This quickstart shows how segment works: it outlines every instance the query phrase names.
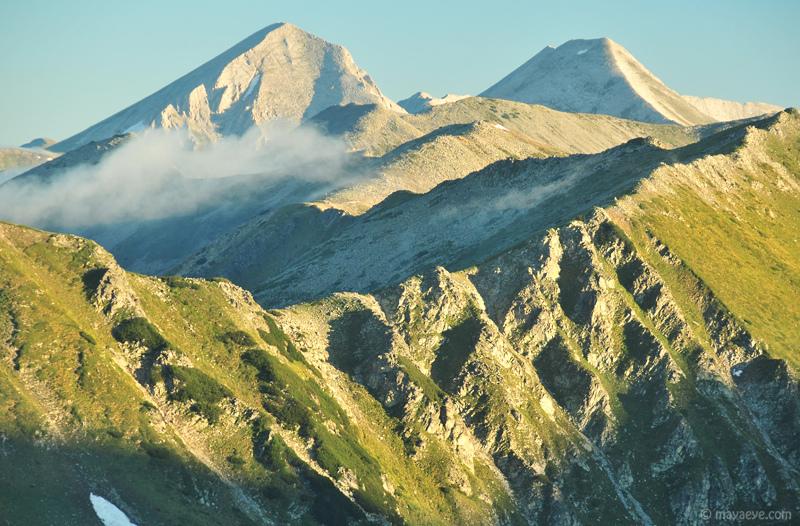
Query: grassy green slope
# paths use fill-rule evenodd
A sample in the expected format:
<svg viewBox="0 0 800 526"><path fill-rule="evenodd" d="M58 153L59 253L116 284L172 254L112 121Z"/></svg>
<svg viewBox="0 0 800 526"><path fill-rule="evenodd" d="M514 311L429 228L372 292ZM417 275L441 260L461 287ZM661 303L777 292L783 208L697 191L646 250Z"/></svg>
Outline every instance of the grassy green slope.
<svg viewBox="0 0 800 526"><path fill-rule="evenodd" d="M0 427L3 439L1 505L4 519L17 524L88 524L95 522L88 498L89 490L107 496L137 520L170 523L186 520L199 524L217 523L210 509L197 506L198 499L206 494L216 502L221 516L235 523L247 522L219 480L190 454L177 436L165 427L154 404L126 371L114 362L116 345L108 326L85 299L81 272L96 259L96 246L85 241L4 225L0 226L0 320L3 361L0 370Z"/></svg>
<svg viewBox="0 0 800 526"><path fill-rule="evenodd" d="M497 475L474 480L481 493L469 495L445 491L450 473L427 469L432 458L407 452L397 422L360 385L343 378L334 387L286 337L272 317L255 304L250 295L226 281L160 279L124 273L104 250L86 240L4 224L0 226L0 336L4 356L0 369L0 429L3 451L0 464L4 473L0 507L17 524L85 524L94 521L87 494L91 491L109 498L137 522L148 524L237 524L256 523L343 524L369 522L376 516L393 523L493 522L497 516L513 516ZM438 438L426 437L443 463L468 471Z"/></svg>
<svg viewBox="0 0 800 526"><path fill-rule="evenodd" d="M701 159L687 166L663 167L634 195L622 202L619 209L625 217L623 222L645 255L653 237L667 247L672 254L683 262L683 272L696 277L708 287L719 300L774 356L785 359L796 369L800 369L800 355L797 348L800 337L800 237L800 207L797 202L800 191L800 119L795 111L783 114L771 132L753 129L745 145L732 157L722 156ZM678 270L673 270L677 283L681 281ZM683 279L684 287L693 280Z"/></svg>

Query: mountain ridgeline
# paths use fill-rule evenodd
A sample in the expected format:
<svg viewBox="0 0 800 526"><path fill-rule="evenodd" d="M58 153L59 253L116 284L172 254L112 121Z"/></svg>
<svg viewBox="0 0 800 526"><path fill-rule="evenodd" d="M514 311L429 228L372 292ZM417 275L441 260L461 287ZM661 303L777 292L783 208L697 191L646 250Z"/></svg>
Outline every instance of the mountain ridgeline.
<svg viewBox="0 0 800 526"><path fill-rule="evenodd" d="M98 524L90 495L102 496L136 524L459 525L704 524L708 510L754 510L800 513L800 238L800 112L683 96L669 89L620 46L609 39L573 41L541 53L479 97L414 95L399 106L385 98L345 50L284 23L266 28L155 94L52 148L66 153L0 186L0 198L31 199L78 177L64 173L122 159L146 127L184 128L205 148L272 118L285 117L347 145L341 179L308 178L309 164L294 164L277 178L265 171L202 179L180 172L163 184L215 197L173 216L94 225L63 234L0 221L0 517L9 524Z"/></svg>

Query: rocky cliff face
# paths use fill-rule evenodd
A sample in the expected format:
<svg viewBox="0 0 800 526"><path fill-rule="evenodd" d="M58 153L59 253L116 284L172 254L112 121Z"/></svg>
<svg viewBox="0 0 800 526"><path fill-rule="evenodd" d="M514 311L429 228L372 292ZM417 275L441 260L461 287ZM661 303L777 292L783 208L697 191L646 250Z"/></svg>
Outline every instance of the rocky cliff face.
<svg viewBox="0 0 800 526"><path fill-rule="evenodd" d="M701 522L703 509L796 509L798 505L797 447L791 438L798 428L796 329L800 316L792 298L799 292L792 274L797 268L797 172L794 155L800 131L796 113L789 112L750 128L734 129L655 161L651 175L639 182L633 192L609 206L535 236L499 256L454 273L440 266L370 295L340 294L316 303L284 309L280 321L318 364L333 364L331 383L348 376L367 388L386 411L399 416L406 426L421 424L451 442L462 459L484 451L508 484L523 522L560 524L610 522L620 523L691 524ZM638 150L638 169L657 149ZM737 270L737 280L730 280L731 263Z"/></svg>
<svg viewBox="0 0 800 526"><path fill-rule="evenodd" d="M454 274L439 268L372 296L342 295L313 306L289 308L282 317L296 339L319 353L311 354L364 385L385 408L409 426L423 425L449 442L467 463L478 451L487 454L508 484L522 519L530 524L619 523L691 524L699 522L705 509L796 509L798 502L798 458L793 436L798 430L798 385L786 361L771 357L698 279L673 284L659 273L658 266L689 272L659 239L650 238L642 251L655 260L645 261L626 233L602 212L586 222L577 221L483 266ZM309 316L326 320L324 330L307 331Z"/></svg>

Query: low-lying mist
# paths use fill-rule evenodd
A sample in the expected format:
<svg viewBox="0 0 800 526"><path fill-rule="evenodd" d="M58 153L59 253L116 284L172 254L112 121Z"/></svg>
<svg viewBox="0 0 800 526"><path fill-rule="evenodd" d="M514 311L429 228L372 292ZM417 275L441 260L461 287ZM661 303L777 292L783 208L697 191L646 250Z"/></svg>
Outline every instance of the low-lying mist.
<svg viewBox="0 0 800 526"><path fill-rule="evenodd" d="M104 225L155 220L184 215L212 205L225 193L227 203L236 198L231 191L248 198L279 181L288 178L313 183L316 188L331 189L345 184L358 176L344 142L306 126L296 127L284 122L271 122L260 127L254 126L241 137L226 137L198 147L186 130L147 129L104 155L97 165L84 164L68 168L49 177L26 176L0 186L0 219L46 228L77 230Z"/></svg>
<svg viewBox="0 0 800 526"><path fill-rule="evenodd" d="M12 168L0 171L0 186L7 181L12 179L17 176L22 174L31 169L31 166L21 168Z"/></svg>

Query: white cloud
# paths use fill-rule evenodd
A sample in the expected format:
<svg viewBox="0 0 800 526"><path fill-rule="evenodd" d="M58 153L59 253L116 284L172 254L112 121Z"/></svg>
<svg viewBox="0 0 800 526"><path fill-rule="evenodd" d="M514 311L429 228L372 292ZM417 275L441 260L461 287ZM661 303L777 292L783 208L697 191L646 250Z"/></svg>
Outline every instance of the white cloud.
<svg viewBox="0 0 800 526"><path fill-rule="evenodd" d="M250 175L249 185L272 183L281 178L291 177L339 186L354 176L349 170L347 148L342 141L324 135L311 127L294 127L287 123L272 122L265 126L252 128L241 137L227 137L198 148L185 130L171 131L148 129L105 156L99 164L75 166L47 181L36 180L23 184L9 184L0 188L0 218L24 224L67 230L120 222L159 219L191 212L212 203L228 177ZM247 192L248 188L238 184L237 191ZM204 180L215 179L217 184L203 184ZM230 180L241 182L242 177Z"/></svg>

